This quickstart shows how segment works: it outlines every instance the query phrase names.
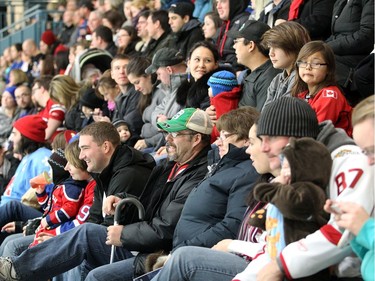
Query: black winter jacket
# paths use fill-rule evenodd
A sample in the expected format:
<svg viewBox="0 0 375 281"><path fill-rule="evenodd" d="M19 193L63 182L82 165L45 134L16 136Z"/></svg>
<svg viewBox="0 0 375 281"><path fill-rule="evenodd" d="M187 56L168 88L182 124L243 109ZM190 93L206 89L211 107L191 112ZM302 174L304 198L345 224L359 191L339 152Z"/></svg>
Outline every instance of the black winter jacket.
<svg viewBox="0 0 375 281"><path fill-rule="evenodd" d="M232 65L235 70L243 69L243 66L237 65L237 60L233 46L234 44L233 38L227 36L228 31L238 31L244 23L248 20L250 15L245 11L249 3L249 0L237 0L233 1L229 1L230 5L229 12L229 20L224 21L220 29L219 28L215 37L216 44L219 51L220 58L221 58L220 62L225 63Z"/></svg>
<svg viewBox="0 0 375 281"><path fill-rule="evenodd" d="M130 251L138 251L144 253L150 253L161 250L170 251L172 247L172 239L175 228L186 200L191 191L204 177L207 171L207 156L210 146L207 146L190 162L188 167L173 179L167 182L168 176L175 162L168 163L167 167L161 167L159 166L155 168L146 187L144 194L140 199L146 209L145 220L125 226L121 235L122 246Z"/></svg>
<svg viewBox="0 0 375 281"><path fill-rule="evenodd" d="M183 107L199 108L203 110L210 106L210 102L208 94L208 90L209 86L207 84L209 78L215 73L223 70L232 71L232 69L228 67L220 67L205 74L199 79L196 81L192 77L189 82L188 80L183 81L179 87L176 94L176 102Z"/></svg>
<svg viewBox="0 0 375 281"><path fill-rule="evenodd" d="M169 47L173 48L172 38L169 32L164 32L160 38L156 40L154 39L151 40L148 45L146 49L142 55L152 60L153 56L158 50L162 48Z"/></svg>
<svg viewBox="0 0 375 281"><path fill-rule="evenodd" d="M342 57L340 61L351 67L354 67L364 58L371 53L374 47L374 0L352 0L348 2L347 0L336 0L333 10L332 25L332 34L326 41L332 48L336 56Z"/></svg>
<svg viewBox="0 0 375 281"><path fill-rule="evenodd" d="M309 32L310 36L312 40L323 40L329 37L331 33L330 28L332 15L332 11L334 3L334 0L305 0L301 6L299 10L299 15L297 20L294 20L304 26Z"/></svg>
<svg viewBox="0 0 375 281"><path fill-rule="evenodd" d="M99 174L92 174L97 184L94 193L94 201L89 214L88 222L106 225L113 225L113 216L105 216L103 219L102 211L102 207L104 192L106 197L122 192L128 193L134 196L140 196L155 165L153 158L148 154L144 154L136 150L125 145L119 145L116 149L107 167ZM127 209L125 217L124 215L120 220L120 224L124 225L130 223L132 223L137 216L136 207Z"/></svg>
<svg viewBox="0 0 375 281"><path fill-rule="evenodd" d="M172 34L173 44L178 51L186 58L192 46L197 42L202 41L204 40L204 36L201 27L201 23L196 19L192 19L184 25L179 32Z"/></svg>
<svg viewBox="0 0 375 281"><path fill-rule="evenodd" d="M133 85L130 85L126 93L122 93L115 99L116 105L116 109L112 119L112 121L120 120L124 120L128 123L132 133L132 137L139 137L141 133L141 129L143 125L142 114L138 108L138 104L140 96L138 92L135 90Z"/></svg>

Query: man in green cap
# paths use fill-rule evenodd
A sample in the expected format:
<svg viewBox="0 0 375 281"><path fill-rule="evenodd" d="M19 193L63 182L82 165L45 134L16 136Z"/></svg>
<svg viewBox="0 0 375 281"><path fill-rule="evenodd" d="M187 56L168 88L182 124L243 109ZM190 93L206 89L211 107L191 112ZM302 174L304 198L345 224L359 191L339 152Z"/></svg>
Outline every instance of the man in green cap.
<svg viewBox="0 0 375 281"><path fill-rule="evenodd" d="M139 252L137 260L141 259L142 253L150 253L162 250L171 251L174 230L178 221L185 202L190 192L204 177L207 171L207 153L210 149L210 136L212 129L212 124L207 114L199 109L187 108L180 111L170 120L157 124L166 134L168 162L154 168L143 193L139 198L146 210L144 221L130 224L105 227L101 225L87 223L35 246L27 250L17 257L0 259L0 280L44 280L60 274L73 268L85 261L85 268L92 269L85 280L133 280L134 251ZM110 196L103 202L103 214L114 214L114 206L128 194L118 194L114 196ZM114 263L109 264L111 249L110 245L117 246L114 256Z"/></svg>

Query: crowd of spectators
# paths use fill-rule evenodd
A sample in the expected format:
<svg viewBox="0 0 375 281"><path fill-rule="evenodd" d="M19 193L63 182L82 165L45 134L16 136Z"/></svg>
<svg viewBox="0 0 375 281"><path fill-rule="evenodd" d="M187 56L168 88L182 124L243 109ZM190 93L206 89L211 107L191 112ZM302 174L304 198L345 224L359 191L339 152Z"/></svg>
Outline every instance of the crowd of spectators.
<svg viewBox="0 0 375 281"><path fill-rule="evenodd" d="M374 2L369 0L273 0L269 2L243 0L62 0L53 8L62 11L50 18L61 23L58 30L45 29L37 42L33 38L6 47L0 57L0 196L0 280L136 280L177 280L279 280L290 279L315 280L374 280L374 85ZM118 221L114 220L115 208L123 198L137 199L144 206L145 216L139 218L136 206L126 205Z"/></svg>

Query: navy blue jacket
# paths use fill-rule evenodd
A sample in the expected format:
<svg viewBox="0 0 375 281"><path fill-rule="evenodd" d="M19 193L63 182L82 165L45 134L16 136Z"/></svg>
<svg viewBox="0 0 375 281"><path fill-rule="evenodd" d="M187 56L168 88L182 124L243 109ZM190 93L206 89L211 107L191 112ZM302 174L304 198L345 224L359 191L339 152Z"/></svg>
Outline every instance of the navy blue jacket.
<svg viewBox="0 0 375 281"><path fill-rule="evenodd" d="M259 176L256 172L252 165L248 155L244 152L246 148L238 148L234 146L230 146L230 150L216 165L212 165L206 177L190 194L185 204L179 221L176 227L173 241L174 249L181 246L194 246L211 247L223 239L235 239L241 223L246 208L246 204L245 200Z"/></svg>

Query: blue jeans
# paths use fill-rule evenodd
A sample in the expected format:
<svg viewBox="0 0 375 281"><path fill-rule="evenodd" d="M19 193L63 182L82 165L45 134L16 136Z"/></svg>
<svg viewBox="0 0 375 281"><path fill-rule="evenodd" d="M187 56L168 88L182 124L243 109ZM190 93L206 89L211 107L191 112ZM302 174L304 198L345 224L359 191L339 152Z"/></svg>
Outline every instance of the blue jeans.
<svg viewBox="0 0 375 281"><path fill-rule="evenodd" d="M115 281L133 281L133 264L135 257L129 258L125 260L119 261L96 268L90 271L85 280L86 281L100 281L98 280L104 281L108 280Z"/></svg>
<svg viewBox="0 0 375 281"><path fill-rule="evenodd" d="M176 250L172 255L158 275L156 275L151 281L181 280L208 281L206 280L225 281L230 281L238 273L243 271L248 264L245 259L233 254L214 250L207 248L191 246L183 247Z"/></svg>
<svg viewBox="0 0 375 281"><path fill-rule="evenodd" d="M23 251L27 249L29 245L33 242L35 235L31 235L25 236L21 233L17 233L9 236L3 241L2 245L3 251L1 254L3 256L16 256L20 255Z"/></svg>
<svg viewBox="0 0 375 281"><path fill-rule="evenodd" d="M111 246L105 244L107 233L105 226L90 223L86 223L77 227L26 250L19 257L12 257L14 268L17 274L21 280L46 280L69 270L79 265L85 260L92 269L109 263L111 250ZM134 257L129 251L121 247L116 247L114 258L115 262Z"/></svg>
<svg viewBox="0 0 375 281"><path fill-rule="evenodd" d="M10 222L17 221L26 221L34 218L39 217L43 214L42 213L35 209L31 207L25 205L18 201L13 200L8 202L0 207L0 228L4 226L6 224ZM1 233L0 238L0 243L10 234L6 233Z"/></svg>

